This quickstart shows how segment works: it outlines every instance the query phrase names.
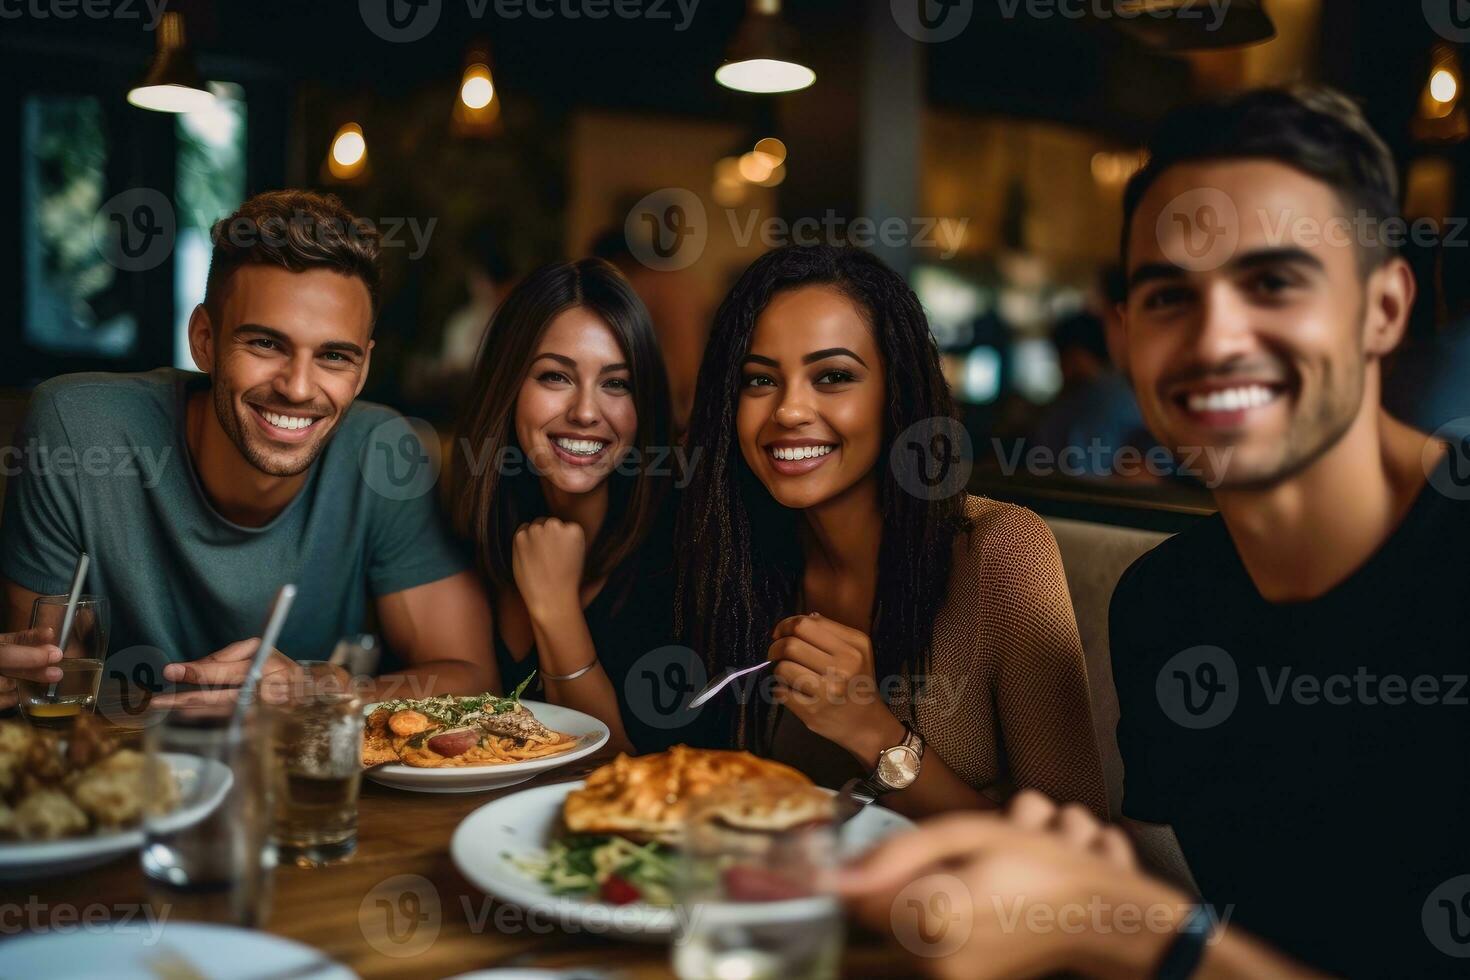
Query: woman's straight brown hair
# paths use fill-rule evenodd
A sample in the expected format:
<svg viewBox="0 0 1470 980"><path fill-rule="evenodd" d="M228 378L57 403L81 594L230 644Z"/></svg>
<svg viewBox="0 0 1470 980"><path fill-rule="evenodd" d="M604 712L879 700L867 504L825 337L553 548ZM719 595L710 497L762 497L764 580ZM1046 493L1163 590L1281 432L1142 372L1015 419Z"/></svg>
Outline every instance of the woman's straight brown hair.
<svg viewBox="0 0 1470 980"><path fill-rule="evenodd" d="M472 544L480 571L496 590L515 587L510 561L513 535L519 526L548 513L539 480L516 437L514 420L517 397L550 322L567 309L582 308L598 316L616 336L629 367L631 391L637 415L637 432L630 453L609 472L609 513L595 541L589 543L584 575L591 581L612 573L641 545L655 522L671 481L649 464L666 460L670 414L667 376L647 309L617 268L598 258L544 265L517 285L494 313L476 363L472 385L458 422L452 454L448 506L456 531Z"/></svg>

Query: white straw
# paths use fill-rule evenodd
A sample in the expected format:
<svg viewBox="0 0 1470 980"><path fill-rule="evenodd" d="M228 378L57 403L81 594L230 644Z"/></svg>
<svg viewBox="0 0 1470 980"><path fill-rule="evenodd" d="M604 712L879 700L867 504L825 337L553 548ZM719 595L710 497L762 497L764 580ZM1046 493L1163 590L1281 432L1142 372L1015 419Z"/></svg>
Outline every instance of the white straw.
<svg viewBox="0 0 1470 980"><path fill-rule="evenodd" d="M297 592L295 584L285 584L277 593L262 634L259 646L253 657L248 674L243 683L236 711L238 717L243 706L251 700L259 683L265 663L279 638L286 618Z"/></svg>
<svg viewBox="0 0 1470 980"><path fill-rule="evenodd" d="M89 567L90 557L84 550L79 556L69 592L69 596L57 642L57 646L62 650L64 659L67 643L75 621L77 606L82 593L83 583ZM48 700L55 700L59 682L53 682L48 689Z"/></svg>

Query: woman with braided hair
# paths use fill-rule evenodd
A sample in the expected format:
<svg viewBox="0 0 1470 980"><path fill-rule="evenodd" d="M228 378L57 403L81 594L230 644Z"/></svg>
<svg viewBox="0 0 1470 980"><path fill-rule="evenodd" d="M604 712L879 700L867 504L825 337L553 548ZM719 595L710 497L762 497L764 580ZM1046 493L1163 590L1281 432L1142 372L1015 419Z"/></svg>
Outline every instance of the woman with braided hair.
<svg viewBox="0 0 1470 980"><path fill-rule="evenodd" d="M1106 813L1106 795L1091 721L1083 656L1055 541L1042 521L1026 509L964 494L925 466L956 414L923 310L904 280L872 255L850 247L790 246L769 252L747 269L717 312L698 382L688 440L703 456L683 496L679 521L678 625L715 675L770 659L776 665L714 702L736 744L790 763L829 786L860 777L859 790L913 815L994 805L1023 786Z"/></svg>

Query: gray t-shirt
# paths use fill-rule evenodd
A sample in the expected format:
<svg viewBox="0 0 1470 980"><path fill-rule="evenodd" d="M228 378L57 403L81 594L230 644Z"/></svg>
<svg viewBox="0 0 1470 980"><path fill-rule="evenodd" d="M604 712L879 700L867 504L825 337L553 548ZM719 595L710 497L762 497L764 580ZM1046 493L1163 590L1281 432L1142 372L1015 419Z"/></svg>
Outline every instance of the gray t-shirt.
<svg viewBox="0 0 1470 980"><path fill-rule="evenodd" d="M167 368L141 374L80 374L54 378L37 387L16 443L0 461L10 476L0 528L0 572L16 584L42 594L65 593L80 549L93 556L86 590L109 597L111 610L110 657L135 646L158 647L170 661L197 659L234 641L258 635L275 592L285 582L300 589L277 647L295 659L326 659L339 637L363 629L368 600L448 577L470 566L437 515L431 479L407 486L384 471L412 432L400 415L380 405L357 401L345 414L295 498L269 524L253 529L222 518L208 502L189 455L185 435L187 396L208 387L206 376Z"/></svg>

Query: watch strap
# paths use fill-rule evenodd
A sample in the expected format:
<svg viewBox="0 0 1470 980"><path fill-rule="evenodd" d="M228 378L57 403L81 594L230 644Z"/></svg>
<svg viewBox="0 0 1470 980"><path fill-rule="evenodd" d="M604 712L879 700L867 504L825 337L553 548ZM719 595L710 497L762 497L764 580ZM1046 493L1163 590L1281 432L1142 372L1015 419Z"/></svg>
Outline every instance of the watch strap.
<svg viewBox="0 0 1470 980"><path fill-rule="evenodd" d="M1178 934L1166 951L1154 975L1159 980L1187 980L1194 975L1203 957L1205 946L1213 934L1217 920L1213 909L1205 903L1197 903L1190 911L1179 927Z"/></svg>

